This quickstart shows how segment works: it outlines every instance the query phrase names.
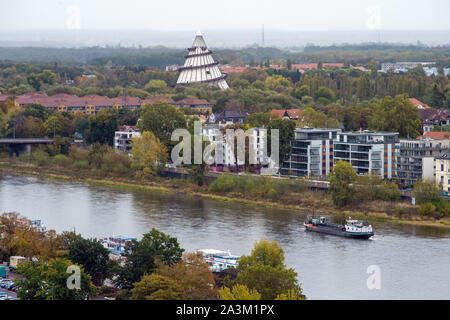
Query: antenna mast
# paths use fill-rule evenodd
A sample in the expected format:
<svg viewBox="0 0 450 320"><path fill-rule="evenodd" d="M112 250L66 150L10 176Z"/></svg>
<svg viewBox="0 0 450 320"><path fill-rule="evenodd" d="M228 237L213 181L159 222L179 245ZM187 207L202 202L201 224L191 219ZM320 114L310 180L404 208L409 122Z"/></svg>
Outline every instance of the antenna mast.
<svg viewBox="0 0 450 320"><path fill-rule="evenodd" d="M265 41L264 36L264 24L262 24L262 47L264 47L264 39Z"/></svg>

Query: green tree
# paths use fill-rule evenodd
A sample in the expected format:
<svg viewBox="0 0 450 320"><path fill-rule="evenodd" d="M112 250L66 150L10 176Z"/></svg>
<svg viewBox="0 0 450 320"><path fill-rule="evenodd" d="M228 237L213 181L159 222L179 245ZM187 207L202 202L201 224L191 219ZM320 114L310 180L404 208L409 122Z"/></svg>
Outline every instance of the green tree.
<svg viewBox="0 0 450 320"><path fill-rule="evenodd" d="M294 139L295 122L287 119L273 119L272 121L271 119L267 128L268 130L268 151L271 147L271 134L270 130L275 129L279 129L279 146L280 168L283 162L288 157L292 150L292 143Z"/></svg>
<svg viewBox="0 0 450 320"><path fill-rule="evenodd" d="M238 267L239 273L235 281L236 284L244 285L250 289L255 290L261 294L261 299L266 300L270 300L274 299L281 294L286 294L292 289L297 295L301 295L302 291L297 279L297 273L291 268L287 268L284 263L284 251L280 245L275 241L270 241L266 239L262 239L256 243L250 255L241 257Z"/></svg>
<svg viewBox="0 0 450 320"><path fill-rule="evenodd" d="M416 199L416 203L420 205L424 204L428 202L433 204L437 204L441 200L440 196L441 190L433 181L418 181L414 186L412 195Z"/></svg>
<svg viewBox="0 0 450 320"><path fill-rule="evenodd" d="M282 76L283 75L274 75L266 78L265 83L266 88L270 90L282 91L290 86L290 81Z"/></svg>
<svg viewBox="0 0 450 320"><path fill-rule="evenodd" d="M84 300L97 294L97 291L91 280L90 276L84 273L82 266L76 265L81 270L80 289L69 289L67 285L67 280L70 275L67 273L68 267L74 265L70 260L58 258L50 261L48 264L41 262L24 262L19 265L18 273L24 277L22 280L16 280L17 294L20 300Z"/></svg>
<svg viewBox="0 0 450 320"><path fill-rule="evenodd" d="M118 113L114 110L110 109L106 109L101 111L95 116L89 118L89 126L88 133L86 137L87 142L92 143L96 143L113 145L114 134L118 127Z"/></svg>
<svg viewBox="0 0 450 320"><path fill-rule="evenodd" d="M180 262L184 250L180 248L177 239L163 233L153 228L149 233L144 234L142 239L140 241L134 240L126 243L125 250L126 261L124 266L119 269L117 278L113 281L121 288L130 290L133 286L134 283L140 281L143 275L148 275L154 272L156 265L155 259L157 259L163 263L168 265Z"/></svg>
<svg viewBox="0 0 450 320"><path fill-rule="evenodd" d="M154 92L158 92L166 88L167 88L167 83L163 80L154 79L152 80L151 80L146 84L144 89L151 93Z"/></svg>
<svg viewBox="0 0 450 320"><path fill-rule="evenodd" d="M398 132L402 138L403 137L415 138L420 135L421 122L419 118L418 111L408 99L407 95L398 95L393 98L389 96L382 99L381 103L376 105L375 107L373 116L371 120L371 128L375 130L383 131Z"/></svg>
<svg viewBox="0 0 450 320"><path fill-rule="evenodd" d="M357 174L350 163L340 160L336 164L334 168L329 177L331 194L334 204L338 206L344 206L352 202L355 196L355 183L357 179Z"/></svg>
<svg viewBox="0 0 450 320"><path fill-rule="evenodd" d="M141 119L137 125L140 131L140 132L151 131L168 149L169 154L175 143L170 140L172 133L175 129L181 129L186 128L186 122L183 111L165 102L157 101L153 104L144 105L141 112Z"/></svg>
<svg viewBox="0 0 450 320"><path fill-rule="evenodd" d="M82 265L84 267L84 271L91 276L94 284L98 286L102 285L105 278L109 277L109 269L111 265L109 262L109 251L96 239L85 239L80 235L76 235L70 243L68 247L68 259L75 263Z"/></svg>
<svg viewBox="0 0 450 320"><path fill-rule="evenodd" d="M59 117L55 115L52 115L45 121L43 125L46 131L47 135L53 137L57 134L60 135L62 134L64 129L63 124L63 123Z"/></svg>

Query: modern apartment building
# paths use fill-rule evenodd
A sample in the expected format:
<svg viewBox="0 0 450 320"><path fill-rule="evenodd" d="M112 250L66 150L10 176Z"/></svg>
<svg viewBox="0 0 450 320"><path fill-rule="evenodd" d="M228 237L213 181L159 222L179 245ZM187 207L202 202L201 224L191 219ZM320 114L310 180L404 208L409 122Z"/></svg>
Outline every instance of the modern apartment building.
<svg viewBox="0 0 450 320"><path fill-rule="evenodd" d="M350 162L358 174L374 173L378 174L383 178L392 179L396 174L396 145L399 141L399 134L390 132L375 132L366 130L359 132L341 132L337 134L336 142L334 140L334 163L340 160Z"/></svg>
<svg viewBox="0 0 450 320"><path fill-rule="evenodd" d="M450 140L444 139L440 140L428 139L413 140L409 139L402 139L398 145L397 154L397 177L402 184L411 185L422 179L427 180L434 180L435 172L435 157L437 157L443 153L450 151Z"/></svg>
<svg viewBox="0 0 450 320"><path fill-rule="evenodd" d="M131 141L133 137L142 135L140 133L135 126L121 126L118 131L115 132L114 141L114 148L121 151L128 152L131 148Z"/></svg>
<svg viewBox="0 0 450 320"><path fill-rule="evenodd" d="M333 142L341 131L341 129L304 128L297 128L295 131L295 140L293 144L291 155L283 162L281 170L281 175L300 176L314 176L318 177L323 176L327 176L333 169L334 149Z"/></svg>

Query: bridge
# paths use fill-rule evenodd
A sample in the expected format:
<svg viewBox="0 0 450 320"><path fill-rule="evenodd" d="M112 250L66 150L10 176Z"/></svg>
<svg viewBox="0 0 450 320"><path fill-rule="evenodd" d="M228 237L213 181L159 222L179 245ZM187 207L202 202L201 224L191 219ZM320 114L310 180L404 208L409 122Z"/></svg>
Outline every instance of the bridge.
<svg viewBox="0 0 450 320"><path fill-rule="evenodd" d="M0 141L0 145L9 145L9 146L11 150L11 154L14 153L17 155L25 153L27 154L31 153L31 146L35 144L44 144L53 143L55 139L51 138L45 137L43 138L1 138Z"/></svg>

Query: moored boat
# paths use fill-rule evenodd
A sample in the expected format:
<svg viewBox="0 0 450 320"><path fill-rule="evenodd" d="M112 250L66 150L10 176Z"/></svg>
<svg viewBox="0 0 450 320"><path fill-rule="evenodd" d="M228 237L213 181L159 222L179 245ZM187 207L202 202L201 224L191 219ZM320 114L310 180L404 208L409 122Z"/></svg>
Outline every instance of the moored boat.
<svg viewBox="0 0 450 320"><path fill-rule="evenodd" d="M230 251L224 251L213 249L202 249L197 251L202 253L205 260L208 265L209 265L212 272L220 272L227 269L231 268L235 268L237 267L240 256L232 255Z"/></svg>
<svg viewBox="0 0 450 320"><path fill-rule="evenodd" d="M304 223L306 230L309 231L328 234L352 238L363 239L368 239L374 235L373 229L371 225L365 226L363 222L349 218L344 225L336 224L329 221L328 217L324 216L320 216L320 218L309 217Z"/></svg>

